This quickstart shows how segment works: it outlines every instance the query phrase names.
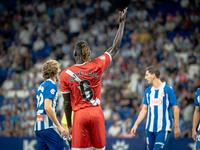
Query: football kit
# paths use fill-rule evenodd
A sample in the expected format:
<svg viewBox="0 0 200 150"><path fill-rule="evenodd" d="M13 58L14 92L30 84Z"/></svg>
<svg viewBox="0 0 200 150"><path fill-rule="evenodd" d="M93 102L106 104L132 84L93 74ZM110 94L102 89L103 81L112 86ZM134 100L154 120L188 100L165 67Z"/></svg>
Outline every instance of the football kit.
<svg viewBox="0 0 200 150"><path fill-rule="evenodd" d="M146 133L147 137L146 141L147 143L147 147L151 150L153 150L153 148L158 148L165 149L168 141L169 135L172 129L172 120L173 122L171 107L172 107L179 104L178 103L174 92L172 88L164 82L160 88L156 90L153 86L146 89L143 104L148 105L148 112L146 126Z"/></svg>
<svg viewBox="0 0 200 150"><path fill-rule="evenodd" d="M72 134L72 150L84 149L86 148L91 149L95 148L101 150L105 149L105 130L104 117L103 112L101 108L101 76L103 72L107 67L110 63L112 59L109 53L105 52L104 54L95 59L91 62L86 62L82 64L76 64L69 68L63 71L60 76L60 84L62 93L70 93L72 110L74 111L73 123Z"/></svg>
<svg viewBox="0 0 200 150"><path fill-rule="evenodd" d="M50 79L49 79L45 81L39 86L36 97L37 103L37 113L35 127L34 129L36 134L37 142L37 150L49 149L54 150L58 150L66 148L66 150L70 149L69 144L68 146L63 138L61 138L61 134L60 132L55 125L48 116L44 109L44 103L45 99L51 99L52 101L52 107L56 115L56 109L58 104L58 100L57 87L55 83Z"/></svg>

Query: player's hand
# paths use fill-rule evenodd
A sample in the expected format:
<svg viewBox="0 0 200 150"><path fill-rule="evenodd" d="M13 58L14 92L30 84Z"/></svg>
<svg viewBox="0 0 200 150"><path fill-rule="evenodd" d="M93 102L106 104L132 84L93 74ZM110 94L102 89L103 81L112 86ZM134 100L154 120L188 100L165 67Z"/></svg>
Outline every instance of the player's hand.
<svg viewBox="0 0 200 150"><path fill-rule="evenodd" d="M195 142L197 137L197 132L198 131L194 130L192 132L192 137Z"/></svg>
<svg viewBox="0 0 200 150"><path fill-rule="evenodd" d="M181 135L181 132L179 127L175 127L174 129L174 133L175 139L179 139Z"/></svg>
<svg viewBox="0 0 200 150"><path fill-rule="evenodd" d="M61 137L63 138L64 137L68 139L69 138L69 134L68 130L64 128L61 126L59 126L58 129L61 133Z"/></svg>
<svg viewBox="0 0 200 150"><path fill-rule="evenodd" d="M119 23L124 22L126 17L127 11L127 6L123 11L119 11Z"/></svg>
<svg viewBox="0 0 200 150"><path fill-rule="evenodd" d="M135 137L135 134L138 126L136 125L134 125L131 130L131 134Z"/></svg>

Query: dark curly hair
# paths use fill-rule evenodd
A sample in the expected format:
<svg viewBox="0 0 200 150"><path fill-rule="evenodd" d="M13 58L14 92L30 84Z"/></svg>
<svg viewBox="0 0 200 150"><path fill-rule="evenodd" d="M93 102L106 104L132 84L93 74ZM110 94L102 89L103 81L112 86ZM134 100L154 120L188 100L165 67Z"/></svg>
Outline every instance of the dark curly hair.
<svg viewBox="0 0 200 150"><path fill-rule="evenodd" d="M80 57L80 60L84 62L88 61L92 61L90 59L90 53L91 51L87 43L88 42L82 41L78 41L75 46L75 53L74 57Z"/></svg>

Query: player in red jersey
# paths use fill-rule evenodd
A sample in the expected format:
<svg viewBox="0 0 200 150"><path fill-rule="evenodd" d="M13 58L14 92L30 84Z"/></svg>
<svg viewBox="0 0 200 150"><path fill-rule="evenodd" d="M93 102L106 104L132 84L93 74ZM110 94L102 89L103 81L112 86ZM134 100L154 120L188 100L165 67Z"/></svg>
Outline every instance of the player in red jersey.
<svg viewBox="0 0 200 150"><path fill-rule="evenodd" d="M72 150L93 150L91 149L100 150L105 150L105 141L106 137L105 132L104 116L101 107L101 76L103 72L107 67L116 53L119 49L121 42L125 23L125 19L127 11L127 7L121 12L119 12L119 27L112 46L101 56L95 59L91 62L90 54L91 52L87 43L83 41L79 41L75 46L74 52L74 56L76 64L69 68L63 71L60 76L60 81L61 91L63 95L64 99L64 105L66 117L68 124L69 130L71 127L71 111L74 111L72 134Z"/></svg>

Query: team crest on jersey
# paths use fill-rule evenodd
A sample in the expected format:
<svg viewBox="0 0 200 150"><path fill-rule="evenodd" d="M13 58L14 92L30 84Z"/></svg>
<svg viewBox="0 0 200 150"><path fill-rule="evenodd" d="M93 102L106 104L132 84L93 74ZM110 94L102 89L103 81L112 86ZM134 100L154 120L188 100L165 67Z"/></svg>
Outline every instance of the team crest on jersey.
<svg viewBox="0 0 200 150"><path fill-rule="evenodd" d="M161 105L163 102L161 99L155 98L151 100L151 104L155 106Z"/></svg>
<svg viewBox="0 0 200 150"><path fill-rule="evenodd" d="M166 96L165 95L164 91L163 93L162 91L162 97Z"/></svg>
<svg viewBox="0 0 200 150"><path fill-rule="evenodd" d="M104 57L103 55L99 57L100 59L105 60L105 55Z"/></svg>
<svg viewBox="0 0 200 150"><path fill-rule="evenodd" d="M52 93L50 94L52 94L56 93L55 92L54 88L53 90L52 88L50 92Z"/></svg>

